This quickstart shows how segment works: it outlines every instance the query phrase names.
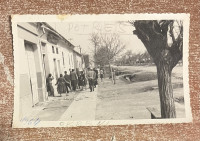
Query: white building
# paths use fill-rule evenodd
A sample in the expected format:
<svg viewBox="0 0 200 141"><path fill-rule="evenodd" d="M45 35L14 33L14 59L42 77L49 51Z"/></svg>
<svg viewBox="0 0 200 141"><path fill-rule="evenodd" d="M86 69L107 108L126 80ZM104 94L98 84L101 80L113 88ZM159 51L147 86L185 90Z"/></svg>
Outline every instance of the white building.
<svg viewBox="0 0 200 141"><path fill-rule="evenodd" d="M83 63L84 65L83 60L84 60L82 55L76 51L75 50L73 56L74 54L74 60L75 58L74 63L75 61L75 66L73 66L77 69L82 70L84 68Z"/></svg>
<svg viewBox="0 0 200 141"><path fill-rule="evenodd" d="M46 80L47 76L51 73L54 77L53 86L55 86L56 80L60 74L64 74L64 70L65 71L69 72L69 69L82 68L83 64L81 54L75 51L74 50L74 46L46 23L18 23L18 46L20 54L19 74L15 74L19 76L19 82L20 86L19 90L20 96L20 112L22 117L34 106L39 102L44 101L48 99L48 95L46 89ZM56 91L56 88L53 89Z"/></svg>

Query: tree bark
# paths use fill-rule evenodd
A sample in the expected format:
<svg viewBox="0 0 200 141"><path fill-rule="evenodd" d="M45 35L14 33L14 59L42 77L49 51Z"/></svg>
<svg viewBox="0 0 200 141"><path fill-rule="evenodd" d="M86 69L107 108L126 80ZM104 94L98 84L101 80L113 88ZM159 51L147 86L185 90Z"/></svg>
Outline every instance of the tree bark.
<svg viewBox="0 0 200 141"><path fill-rule="evenodd" d="M182 57L183 43L183 27L184 26L180 25L180 32L177 38L175 38L174 33L174 22L176 22L172 20L168 20L156 21L152 20L148 21L144 20L145 21L135 21L132 23L135 28L133 32L143 43L149 53L153 59L155 64L156 64L157 68L158 83L160 100L161 114L161 118L176 118L175 102L174 102L172 85L171 78L172 69L175 67L178 62ZM168 44L168 37L169 33L172 39L172 44L170 47Z"/></svg>
<svg viewBox="0 0 200 141"><path fill-rule="evenodd" d="M169 64L161 59L157 64L157 72L158 80L159 92L160 100L161 114L161 118L176 118L176 113L174 100L173 95L173 91L171 79L171 74L172 70Z"/></svg>

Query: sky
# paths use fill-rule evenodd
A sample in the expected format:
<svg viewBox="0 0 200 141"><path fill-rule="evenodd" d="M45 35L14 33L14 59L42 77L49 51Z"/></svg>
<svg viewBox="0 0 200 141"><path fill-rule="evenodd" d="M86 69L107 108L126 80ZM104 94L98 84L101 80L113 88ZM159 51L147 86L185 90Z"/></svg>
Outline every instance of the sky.
<svg viewBox="0 0 200 141"><path fill-rule="evenodd" d="M146 50L142 42L138 39L136 35L133 35L134 26L130 25L127 21L99 21L97 22L67 22L47 23L51 26L59 33L63 36L75 46L79 46L81 47L82 53L88 54L92 53L94 48L91 43L90 39L92 33L101 33L105 34L112 33L118 34L120 39L126 46L125 50L123 51L125 52L130 49L133 53L142 53ZM77 47L76 50L80 49Z"/></svg>

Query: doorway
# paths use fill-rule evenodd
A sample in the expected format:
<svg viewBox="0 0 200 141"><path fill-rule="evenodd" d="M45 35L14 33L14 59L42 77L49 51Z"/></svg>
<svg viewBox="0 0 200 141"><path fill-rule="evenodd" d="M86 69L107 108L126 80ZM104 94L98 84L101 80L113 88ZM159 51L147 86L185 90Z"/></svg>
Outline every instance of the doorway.
<svg viewBox="0 0 200 141"><path fill-rule="evenodd" d="M39 102L38 93L37 77L36 66L35 61L35 57L34 52L36 48L36 45L31 43L25 43L25 50L27 58L28 66L30 81L31 90L32 96L32 106L33 106Z"/></svg>
<svg viewBox="0 0 200 141"><path fill-rule="evenodd" d="M53 59L54 63L54 70L56 78L57 81L58 78L58 72L56 59Z"/></svg>

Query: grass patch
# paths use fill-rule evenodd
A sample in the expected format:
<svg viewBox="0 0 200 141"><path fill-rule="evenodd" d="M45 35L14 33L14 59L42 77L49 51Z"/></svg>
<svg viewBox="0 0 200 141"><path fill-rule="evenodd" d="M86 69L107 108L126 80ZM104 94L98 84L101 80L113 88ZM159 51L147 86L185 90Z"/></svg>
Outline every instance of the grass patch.
<svg viewBox="0 0 200 141"><path fill-rule="evenodd" d="M132 73L126 74L121 77L123 79L125 79L131 82L135 82L148 81L157 79L157 73L153 72L141 72L137 73L132 74L134 73Z"/></svg>

